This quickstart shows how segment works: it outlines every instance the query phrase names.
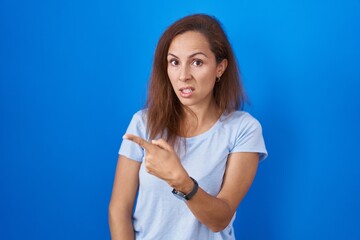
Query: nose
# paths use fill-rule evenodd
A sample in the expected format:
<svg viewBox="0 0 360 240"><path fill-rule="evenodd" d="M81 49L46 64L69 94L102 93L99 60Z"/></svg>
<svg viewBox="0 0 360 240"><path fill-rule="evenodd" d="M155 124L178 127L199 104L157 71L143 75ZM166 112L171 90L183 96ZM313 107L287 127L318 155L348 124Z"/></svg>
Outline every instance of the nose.
<svg viewBox="0 0 360 240"><path fill-rule="evenodd" d="M186 81L190 79L191 79L191 75L190 71L189 66L185 65L186 66L182 66L180 70L179 76L179 80L182 81Z"/></svg>

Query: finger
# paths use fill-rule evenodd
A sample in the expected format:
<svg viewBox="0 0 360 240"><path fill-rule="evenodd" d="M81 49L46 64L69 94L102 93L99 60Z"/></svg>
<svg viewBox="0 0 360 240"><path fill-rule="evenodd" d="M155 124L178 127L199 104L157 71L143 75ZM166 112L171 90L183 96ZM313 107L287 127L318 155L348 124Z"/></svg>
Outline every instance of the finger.
<svg viewBox="0 0 360 240"><path fill-rule="evenodd" d="M174 150L173 149L164 139L159 139L157 140L152 140L152 144L153 144L163 149L170 151Z"/></svg>
<svg viewBox="0 0 360 240"><path fill-rule="evenodd" d="M153 147L151 143L148 142L144 139L134 135L130 134L126 134L122 137L128 140L132 141L136 143L143 148L148 151Z"/></svg>

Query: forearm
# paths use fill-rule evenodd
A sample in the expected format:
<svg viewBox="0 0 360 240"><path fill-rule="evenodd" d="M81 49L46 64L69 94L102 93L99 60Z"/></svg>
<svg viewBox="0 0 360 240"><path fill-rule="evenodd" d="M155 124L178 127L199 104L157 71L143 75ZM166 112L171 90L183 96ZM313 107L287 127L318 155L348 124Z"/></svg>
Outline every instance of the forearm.
<svg viewBox="0 0 360 240"><path fill-rule="evenodd" d="M216 232L223 230L230 222L234 214L235 209L231 209L230 205L223 199L216 197L210 195L200 188L202 187L199 186L198 190L194 196L190 200L186 201L187 205L197 219L206 226L213 231ZM182 187L178 186L179 191L189 193L194 186L193 180L188 180L185 182L183 182Z"/></svg>
<svg viewBox="0 0 360 240"><path fill-rule="evenodd" d="M234 153L229 156L225 173L223 178L222 187L216 197L210 195L201 189L201 184L199 184L199 188L196 194L191 199L186 202L189 208L197 219L213 231L221 231L229 224L239 204L245 196L249 189L256 174L258 163L258 153ZM183 193L190 193L194 187L194 183L188 175L187 173L183 173L175 175L174 180L168 182L170 186Z"/></svg>
<svg viewBox="0 0 360 240"><path fill-rule="evenodd" d="M109 214L109 222L111 235L111 239L114 240L134 240L135 238L133 225L131 220L131 216L127 216L114 213L110 209Z"/></svg>
<svg viewBox="0 0 360 240"><path fill-rule="evenodd" d="M214 197L210 195L200 188L199 187L198 191L193 198L185 202L196 218L210 229L215 232L220 231L227 227L231 220L234 214L230 207L224 200Z"/></svg>

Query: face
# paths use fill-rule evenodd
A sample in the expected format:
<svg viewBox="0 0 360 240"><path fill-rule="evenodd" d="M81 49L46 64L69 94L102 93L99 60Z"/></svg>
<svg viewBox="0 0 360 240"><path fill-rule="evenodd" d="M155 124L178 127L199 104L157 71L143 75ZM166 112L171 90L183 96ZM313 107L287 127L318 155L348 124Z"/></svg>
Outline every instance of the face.
<svg viewBox="0 0 360 240"><path fill-rule="evenodd" d="M188 31L175 37L172 41L169 48L167 58L168 65L167 70L172 86L177 96L183 105L190 107L202 107L207 108L213 101L213 90L217 77L221 76L225 70L227 65L227 60L225 59L220 64L216 63L216 58L214 54L210 49L208 41L201 33L193 31Z"/></svg>

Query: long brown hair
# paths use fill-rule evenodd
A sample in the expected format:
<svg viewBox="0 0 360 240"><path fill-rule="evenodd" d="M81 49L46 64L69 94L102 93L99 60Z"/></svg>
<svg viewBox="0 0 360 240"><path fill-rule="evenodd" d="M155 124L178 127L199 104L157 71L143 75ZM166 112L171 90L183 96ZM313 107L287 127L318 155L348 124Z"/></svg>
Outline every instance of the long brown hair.
<svg viewBox="0 0 360 240"><path fill-rule="evenodd" d="M177 97L174 91L167 73L167 56L169 47L174 37L188 31L195 31L204 35L208 41L212 52L214 53L217 63L220 63L223 59L227 59L228 65L219 82L216 83L213 92L215 101L222 112L232 112L243 107L245 98L243 88L240 80L238 66L232 48L224 31L221 26L220 22L214 17L203 14L195 14L183 18L175 22L164 32L159 41L156 49L153 63L153 67L149 85L147 104L148 109L147 122L151 140L159 135L163 137L166 131L166 139L173 144L177 136L184 136L184 130L180 127L184 109L180 101Z"/></svg>

